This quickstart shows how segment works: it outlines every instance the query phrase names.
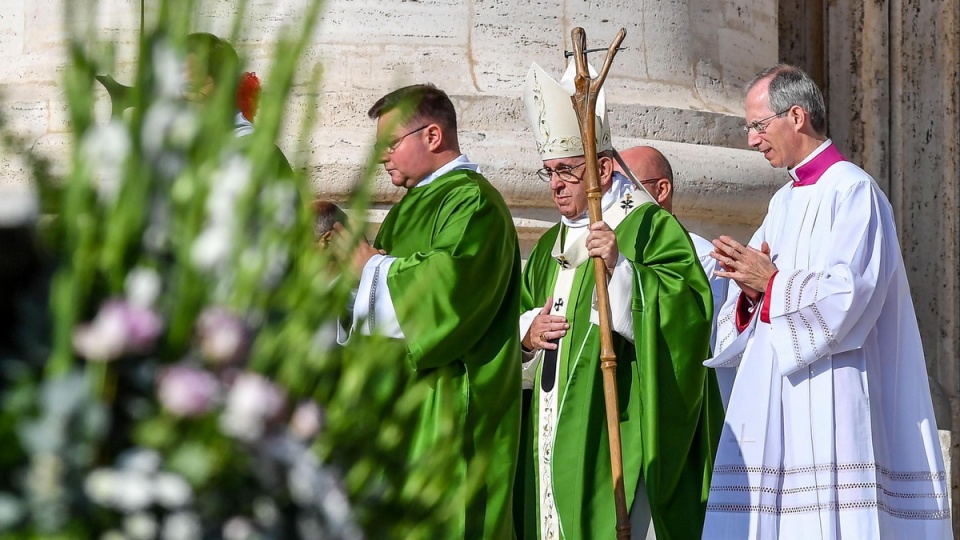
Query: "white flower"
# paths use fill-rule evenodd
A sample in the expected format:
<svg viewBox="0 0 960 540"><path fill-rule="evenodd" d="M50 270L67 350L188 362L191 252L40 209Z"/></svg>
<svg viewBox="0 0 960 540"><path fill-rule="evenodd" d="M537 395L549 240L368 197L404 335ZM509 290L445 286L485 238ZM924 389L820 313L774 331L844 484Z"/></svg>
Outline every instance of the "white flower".
<svg viewBox="0 0 960 540"><path fill-rule="evenodd" d="M9 530L19 522L25 513L26 508L24 502L19 497L6 493L0 492L0 530Z"/></svg>
<svg viewBox="0 0 960 540"><path fill-rule="evenodd" d="M296 207L298 198L297 191L292 186L282 183L273 183L263 190L261 194L261 199L267 209L272 210L275 223L283 230L289 229L293 224L297 209Z"/></svg>
<svg viewBox="0 0 960 540"><path fill-rule="evenodd" d="M269 528L275 525L279 517L279 511L274 500L264 496L258 496L253 502L252 506L254 515L257 522Z"/></svg>
<svg viewBox="0 0 960 540"><path fill-rule="evenodd" d="M236 201L249 186L252 176L252 166L246 157L232 153L210 177L211 189L206 202L208 217L212 222L227 225L233 225L235 215Z"/></svg>
<svg viewBox="0 0 960 540"><path fill-rule="evenodd" d="M123 168L132 146L126 126L120 121L115 119L106 124L94 126L84 134L81 144L81 155L93 176L95 189L101 202L105 204L110 204L116 201L123 179Z"/></svg>
<svg viewBox="0 0 960 540"><path fill-rule="evenodd" d="M189 147L200 130L199 120L196 116L196 112L179 102L161 100L150 106L145 115L142 130L141 145L146 155L153 160L170 159L173 155L170 150L182 150ZM166 167L165 173L169 176L173 176L183 161L178 159L175 167Z"/></svg>
<svg viewBox="0 0 960 540"><path fill-rule="evenodd" d="M126 325L123 320L121 314L115 311L111 311L102 315L98 315L91 324L79 326L75 331L72 343L77 353L89 360L102 361L109 361L117 358L124 352Z"/></svg>
<svg viewBox="0 0 960 540"><path fill-rule="evenodd" d="M117 481L117 473L111 469L105 468L99 468L88 474L84 481L84 491L89 498L94 502L102 506L109 506L114 498Z"/></svg>
<svg viewBox="0 0 960 540"><path fill-rule="evenodd" d="M162 286L160 276L155 270L145 267L138 267L130 271L125 281L125 287L126 297L132 305L145 309L150 309L153 305L159 295Z"/></svg>
<svg viewBox="0 0 960 540"><path fill-rule="evenodd" d="M312 401L304 401L295 410L290 421L290 428L294 435L303 441L312 438L319 432L322 427L323 421L322 411L316 403Z"/></svg>
<svg viewBox="0 0 960 540"><path fill-rule="evenodd" d="M248 540L254 535L255 531L254 527L249 519L238 516L230 518L224 525L223 530L223 536L224 540Z"/></svg>
<svg viewBox="0 0 960 540"><path fill-rule="evenodd" d="M286 271L288 262L287 253L281 248L272 244L266 249L265 266L261 279L263 286L269 289L275 288L283 277Z"/></svg>
<svg viewBox="0 0 960 540"><path fill-rule="evenodd" d="M152 482L148 475L138 471L124 471L118 471L114 488L112 506L126 513L131 513L143 510L151 505L154 501L154 496Z"/></svg>
<svg viewBox="0 0 960 540"><path fill-rule="evenodd" d="M194 241L191 251L191 260L196 267L201 270L211 270L227 263L232 247L232 232L229 226L214 225L203 230Z"/></svg>
<svg viewBox="0 0 960 540"><path fill-rule="evenodd" d="M210 373L200 369L185 365L174 365L164 370L160 378L157 392L159 401L165 409L176 416L185 417L196 417L204 414L213 408L219 389L218 380Z"/></svg>
<svg viewBox="0 0 960 540"><path fill-rule="evenodd" d="M198 116L194 110L187 108L181 108L176 116L174 116L169 126L167 137L169 145L175 148L185 149L190 147L199 133L201 126Z"/></svg>
<svg viewBox="0 0 960 540"><path fill-rule="evenodd" d="M202 536L202 528L199 519L195 514L187 512L178 512L169 515L164 521L161 536L162 540L187 540L200 539Z"/></svg>
<svg viewBox="0 0 960 540"><path fill-rule="evenodd" d="M143 448L134 448L124 452L118 459L118 464L121 469L127 470L149 475L158 471L162 461L160 454L155 450Z"/></svg>
<svg viewBox="0 0 960 540"><path fill-rule="evenodd" d="M221 429L227 434L246 441L252 441L261 437L265 430L268 422L279 414L284 405L285 397L283 392L264 377L255 373L247 372L239 375L231 388L227 398L225 411L220 419Z"/></svg>
<svg viewBox="0 0 960 540"><path fill-rule="evenodd" d="M312 352L319 353L328 353L337 346L338 324L335 320L329 320L321 324L313 336L310 343Z"/></svg>
<svg viewBox="0 0 960 540"><path fill-rule="evenodd" d="M156 537L158 530L158 524L152 515L144 512L137 512L124 518L123 522L124 530L129 538L133 540L152 540Z"/></svg>
<svg viewBox="0 0 960 540"><path fill-rule="evenodd" d="M63 489L62 480L65 467L62 459L56 454L52 452L43 452L33 457L30 464L30 468L26 478L27 486L33 497L43 500L55 499L60 496Z"/></svg>
<svg viewBox="0 0 960 540"><path fill-rule="evenodd" d="M129 513L138 512L148 507L153 501L153 492L150 478L141 471L131 470L121 470L100 468L95 470L88 475L84 482L84 491L91 500L104 507L113 508Z"/></svg>
<svg viewBox="0 0 960 540"><path fill-rule="evenodd" d="M165 508L172 509L184 506L192 501L193 493L191 486L185 479L178 475L171 473L160 473L155 478L154 490L155 490L156 501Z"/></svg>
<svg viewBox="0 0 960 540"><path fill-rule="evenodd" d="M184 87L187 81L186 76L186 60L165 41L158 41L153 47L151 63L153 68L157 91L160 98L176 99L180 98Z"/></svg>

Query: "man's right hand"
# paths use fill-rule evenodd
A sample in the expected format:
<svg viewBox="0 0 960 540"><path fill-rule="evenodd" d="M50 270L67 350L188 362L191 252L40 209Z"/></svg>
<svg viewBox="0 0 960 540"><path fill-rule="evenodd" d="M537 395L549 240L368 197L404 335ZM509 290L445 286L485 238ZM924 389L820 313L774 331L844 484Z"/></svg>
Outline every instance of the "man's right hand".
<svg viewBox="0 0 960 540"><path fill-rule="evenodd" d="M350 257L353 270L358 274L362 271L367 262L372 257L377 254L386 254L384 250L379 250L370 245L364 237L360 237L357 244L353 249L352 256ZM334 231L338 238L344 239L349 236L349 232L339 223L335 223L333 227Z"/></svg>
<svg viewBox="0 0 960 540"><path fill-rule="evenodd" d="M757 303L765 290L772 275L776 273L777 268L770 258L771 250L767 242L763 242L760 250L739 243L730 236L721 236L713 241L714 250L710 255L719 262L721 270L713 270L716 276L733 279L752 303Z"/></svg>
<svg viewBox="0 0 960 540"><path fill-rule="evenodd" d="M544 349L556 350L559 344L551 342L566 335L569 325L565 317L556 315L549 315L553 305L553 300L550 296L546 302L541 311L534 319L527 333L522 340L522 344L527 350Z"/></svg>

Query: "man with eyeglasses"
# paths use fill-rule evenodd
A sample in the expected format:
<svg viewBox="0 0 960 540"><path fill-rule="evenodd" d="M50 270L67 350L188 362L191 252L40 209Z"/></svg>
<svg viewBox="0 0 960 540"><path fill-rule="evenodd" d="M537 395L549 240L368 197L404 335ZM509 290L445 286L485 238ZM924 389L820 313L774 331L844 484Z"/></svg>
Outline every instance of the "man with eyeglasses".
<svg viewBox="0 0 960 540"><path fill-rule="evenodd" d="M947 539L952 537L945 477L919 332L890 203L873 178L843 157L827 136L823 95L808 75L794 66L778 65L761 72L747 87L745 102L748 144L762 153L773 167L786 168L791 180L774 195L762 225L746 246L725 235L715 240L713 255L723 268L716 273L733 281L718 321L717 354L706 365L738 369L713 474L703 539Z"/></svg>
<svg viewBox="0 0 960 540"><path fill-rule="evenodd" d="M695 538L700 535L713 456L723 415L715 380L701 364L708 354L712 308L709 286L686 232L675 218L613 168L611 137L602 92L597 104L597 149L603 220L590 226L583 177L586 161L572 101L574 71L572 62L559 85L534 63L523 91L526 111L543 165L537 174L545 183L560 214L560 222L540 237L524 269L520 324L524 355L524 383L532 391L526 417L517 485L518 536L525 538L612 538L617 530L599 354L600 348L592 256L602 258L608 273L619 396L624 488L634 538Z"/></svg>
<svg viewBox="0 0 960 540"><path fill-rule="evenodd" d="M455 464L438 463L438 470L457 472L449 483L465 490L462 506L447 518L449 528L443 538L509 539L513 537L512 490L519 436L520 398L520 346L515 314L519 311L520 259L517 235L509 209L501 196L459 149L455 109L447 94L430 84L401 87L378 100L368 113L376 121L381 161L393 184L407 191L386 216L372 246L361 239L352 259L361 276L352 314L353 331L401 340L415 378L427 383L428 392L422 405L411 459L421 459L434 443L445 443L451 420L459 450Z"/></svg>

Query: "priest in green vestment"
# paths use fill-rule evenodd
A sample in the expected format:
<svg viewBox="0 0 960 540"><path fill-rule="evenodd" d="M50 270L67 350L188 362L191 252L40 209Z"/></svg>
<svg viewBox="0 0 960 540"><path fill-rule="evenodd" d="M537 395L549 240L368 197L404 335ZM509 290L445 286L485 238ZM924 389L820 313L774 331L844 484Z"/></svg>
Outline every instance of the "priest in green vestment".
<svg viewBox="0 0 960 540"><path fill-rule="evenodd" d="M442 422L454 419L460 450L452 482L470 486L464 506L450 518L448 538L513 539L512 488L516 468L520 426L520 346L517 324L521 270L517 234L508 208L500 194L459 150L455 110L447 94L432 85L415 85L399 89L378 100L368 114L377 121L378 140L383 142L380 158L394 185L408 190L386 216L372 246L361 240L353 261L361 276L352 316L352 332L393 337L403 342L409 367L417 379L429 381L429 394L423 406L411 456L413 460L438 439Z"/></svg>
<svg viewBox="0 0 960 540"><path fill-rule="evenodd" d="M520 328L524 353L524 384L533 389L524 420L514 511L520 538L614 539L616 520L600 361L599 317L596 311L593 257L601 257L607 267L617 374L625 492L634 539L684 540L700 538L713 459L724 417L715 379L701 364L709 356L712 304L709 284L688 236L676 218L655 203L637 181L614 172L610 134L602 92L597 104L597 138L603 221L589 225L586 192L582 181L585 162L579 129L572 104L574 63L559 84L534 63L523 91L526 109L544 167L537 173L548 185L562 221L546 232L533 249L523 273Z"/></svg>

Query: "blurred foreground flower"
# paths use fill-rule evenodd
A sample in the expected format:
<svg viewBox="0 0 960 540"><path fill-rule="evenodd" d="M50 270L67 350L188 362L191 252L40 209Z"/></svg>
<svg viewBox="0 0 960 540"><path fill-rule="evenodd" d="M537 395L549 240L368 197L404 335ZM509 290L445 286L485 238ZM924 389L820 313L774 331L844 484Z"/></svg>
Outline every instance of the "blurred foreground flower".
<svg viewBox="0 0 960 540"><path fill-rule="evenodd" d="M160 378L158 390L158 397L164 409L177 416L184 417L198 417L210 411L214 406L219 390L219 381L210 373L201 369L185 365L175 365L165 369Z"/></svg>
<svg viewBox="0 0 960 540"><path fill-rule="evenodd" d="M119 299L111 299L104 303L94 319L89 323L78 327L73 334L73 345L78 354L91 361L111 361L125 354L145 353L153 345L163 329L163 320L152 311Z"/></svg>
<svg viewBox="0 0 960 540"><path fill-rule="evenodd" d="M245 441L254 441L263 435L269 423L277 418L285 405L285 392L258 373L244 372L237 377L229 391L226 402L226 408L220 419L220 425L224 433Z"/></svg>
<svg viewBox="0 0 960 540"><path fill-rule="evenodd" d="M0 226L17 230L18 250L0 240L0 253L17 262L21 286L0 309L17 311L7 342L0 339L0 538L239 539L322 538L336 540L437 538L450 515L437 507L457 496L443 457L459 450L456 436L435 454L442 458L411 463L406 453L423 391L409 383L405 351L394 342L357 340L343 348L336 344L337 322L351 289L341 278L340 258L316 249L306 204L311 188L300 166L292 169L275 143L295 84L310 101L321 95L316 81L294 80L305 71L300 54L314 38L321 2L305 0L295 28L280 33L254 126L236 110L235 92L242 66L228 42L208 34L187 34L191 16L170 0L158 0L152 29L144 29L132 88L96 74L115 70L110 43L93 43L87 17L68 17L63 92L69 107L72 160L57 167L66 177L54 177L44 159L27 147L17 148L31 164L36 192L0 190ZM207 88L187 80L187 67L206 58L198 74L217 83L198 101L185 101L184 87ZM113 101L111 118L100 118L95 80L102 81ZM97 0L64 3L64 9L97 13ZM368 208L369 189L357 178L358 194L351 207ZM312 117L293 140L312 141ZM195 38L210 43L210 51L188 49ZM9 135L0 114L0 136ZM246 32L239 19L232 26Z"/></svg>
<svg viewBox="0 0 960 540"><path fill-rule="evenodd" d="M200 342L200 348L205 358L216 365L226 364L239 360L245 350L247 343L247 330L245 324L238 317L219 307L209 307L199 317L197 326Z"/></svg>

